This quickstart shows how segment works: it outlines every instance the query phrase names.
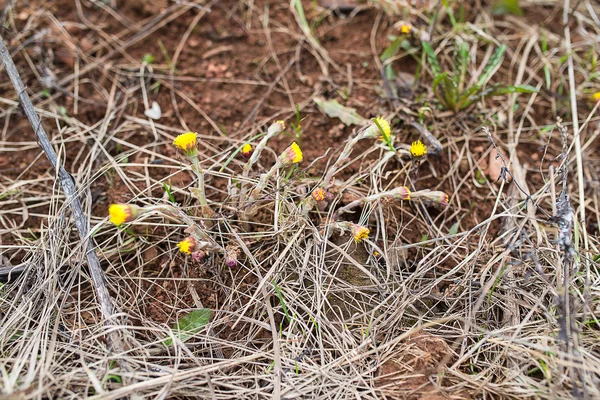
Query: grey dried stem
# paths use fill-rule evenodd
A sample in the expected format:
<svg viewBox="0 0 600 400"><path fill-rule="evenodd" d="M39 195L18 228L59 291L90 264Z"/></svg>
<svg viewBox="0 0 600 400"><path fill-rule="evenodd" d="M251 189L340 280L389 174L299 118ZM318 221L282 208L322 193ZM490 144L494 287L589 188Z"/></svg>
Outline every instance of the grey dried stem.
<svg viewBox="0 0 600 400"><path fill-rule="evenodd" d="M35 110L10 54L0 34L0 57L13 86L19 98L20 103L34 131L38 143L56 171L62 188L67 198L67 203L72 212L73 218L76 225L85 255L100 307L107 330L106 334L108 346L117 354L125 353L125 347L118 330L114 329L114 325L118 322L115 318L110 295L107 289L104 273L100 265L88 227L88 219L84 213L78 195L73 178L65 169L58 159L57 155ZM125 370L129 369L125 358L119 358L119 362Z"/></svg>

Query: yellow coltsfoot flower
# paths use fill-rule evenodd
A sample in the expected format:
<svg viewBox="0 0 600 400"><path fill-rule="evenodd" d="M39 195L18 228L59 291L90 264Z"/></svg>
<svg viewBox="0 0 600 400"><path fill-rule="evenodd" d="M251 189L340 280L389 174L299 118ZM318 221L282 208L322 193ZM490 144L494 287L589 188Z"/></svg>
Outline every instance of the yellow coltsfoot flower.
<svg viewBox="0 0 600 400"><path fill-rule="evenodd" d="M355 242L358 243L365 239L368 239L370 231L369 229L363 226L356 224L352 224L351 227L352 232Z"/></svg>
<svg viewBox="0 0 600 400"><path fill-rule="evenodd" d="M197 149L197 132L187 132L176 137L173 144L187 156L193 156L197 155L198 150Z"/></svg>
<svg viewBox="0 0 600 400"><path fill-rule="evenodd" d="M314 189L311 194L313 199L317 202L321 202L321 201L325 200L326 194L325 190L319 187L315 189Z"/></svg>
<svg viewBox="0 0 600 400"><path fill-rule="evenodd" d="M298 163L303 160L303 155L301 150L299 146L295 141L279 156L279 162L283 165L288 165Z"/></svg>
<svg viewBox="0 0 600 400"><path fill-rule="evenodd" d="M600 101L600 91L593 93L590 97L591 101L595 103L596 102Z"/></svg>
<svg viewBox="0 0 600 400"><path fill-rule="evenodd" d="M188 254L192 254L196 249L198 243L194 237L190 236L185 239L177 244L177 246L182 253Z"/></svg>
<svg viewBox="0 0 600 400"><path fill-rule="evenodd" d="M248 159L252 156L254 148L248 143L247 143L242 147L241 152L242 156L247 159Z"/></svg>
<svg viewBox="0 0 600 400"><path fill-rule="evenodd" d="M122 204L111 204L109 207L109 218L110 222L117 226L119 226L126 222L130 222L136 219L139 214L139 209L136 205Z"/></svg>
<svg viewBox="0 0 600 400"><path fill-rule="evenodd" d="M410 25L406 24L402 24L400 28L401 33L406 34L411 33L409 32L413 29L412 28Z"/></svg>
<svg viewBox="0 0 600 400"><path fill-rule="evenodd" d="M422 157L427 154L427 148L425 144L424 144L419 140L414 142L413 142L410 147L410 152L413 157L417 159Z"/></svg>
<svg viewBox="0 0 600 400"><path fill-rule="evenodd" d="M370 127L365 130L363 134L363 138L382 139L387 142L390 138L391 132L391 128L389 122L383 117L380 116L373 119L373 123ZM381 129L378 128L381 127Z"/></svg>

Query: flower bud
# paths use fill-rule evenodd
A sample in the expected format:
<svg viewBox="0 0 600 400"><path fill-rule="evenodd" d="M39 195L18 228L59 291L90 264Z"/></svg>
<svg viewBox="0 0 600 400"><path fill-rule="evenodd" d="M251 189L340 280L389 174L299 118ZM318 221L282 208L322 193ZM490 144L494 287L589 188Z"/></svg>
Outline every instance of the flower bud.
<svg viewBox="0 0 600 400"><path fill-rule="evenodd" d="M252 146L248 143L247 143L242 147L241 152L242 156L246 159L250 159L250 158L252 155L254 150Z"/></svg>
<svg viewBox="0 0 600 400"><path fill-rule="evenodd" d="M283 165L288 165L298 163L303 160L303 155L301 150L297 143L293 142L279 157L279 162Z"/></svg>
<svg viewBox="0 0 600 400"><path fill-rule="evenodd" d="M356 224L351 224L351 228L354 239L356 243L360 243L363 239L368 239L370 231L369 229L363 226Z"/></svg>
<svg viewBox="0 0 600 400"><path fill-rule="evenodd" d="M238 263L238 259L240 251L240 249L236 247L230 245L226 247L225 259L225 263L227 267L231 268L235 267Z"/></svg>
<svg viewBox="0 0 600 400"><path fill-rule="evenodd" d="M206 254L203 250L198 250L196 251L195 251L191 254L194 261L199 262L200 262L205 258Z"/></svg>
<svg viewBox="0 0 600 400"><path fill-rule="evenodd" d="M391 130L389 123L385 118L381 117L373 118L373 124L366 129L363 133L362 138L380 139L389 140L390 136Z"/></svg>
<svg viewBox="0 0 600 400"><path fill-rule="evenodd" d="M285 129L285 123L283 120L279 120L270 125L267 131L267 135L270 136L275 135L281 132Z"/></svg>
<svg viewBox="0 0 600 400"><path fill-rule="evenodd" d="M397 188L393 189L394 194L393 195L394 198L402 200L410 200L411 191L405 186L402 186Z"/></svg>
<svg viewBox="0 0 600 400"><path fill-rule="evenodd" d="M446 206L449 204L449 195L442 191L430 191L426 197L435 202L443 205Z"/></svg>
<svg viewBox="0 0 600 400"><path fill-rule="evenodd" d="M319 187L317 187L317 188L313 190L311 194L313 199L317 202L321 202L321 201L325 200L326 194L325 190L323 188Z"/></svg>

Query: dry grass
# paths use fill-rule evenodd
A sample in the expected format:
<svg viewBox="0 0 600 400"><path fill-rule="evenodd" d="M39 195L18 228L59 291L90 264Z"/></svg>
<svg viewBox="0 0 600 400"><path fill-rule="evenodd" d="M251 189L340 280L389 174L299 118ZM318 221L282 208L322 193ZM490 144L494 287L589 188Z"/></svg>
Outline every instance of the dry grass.
<svg viewBox="0 0 600 400"><path fill-rule="evenodd" d="M451 66L455 40L466 41L474 60L468 76L476 76L493 50L488 44L507 44L507 55L493 81L537 86L539 94L506 96L481 101L459 114L436 110L426 66L407 102L388 99L366 105L395 121L418 117L419 107L432 107L422 121L444 145L441 155L423 160L417 172L403 144L393 157L377 142L356 149L336 177L336 197L328 211L303 213L297 205L324 175L319 156L332 165L344 143L304 162L291 179L274 179L264 193L256 218L245 226L235 219L237 204L230 189L245 163L231 154L277 119L294 120L296 102L304 115L319 115L312 98L348 86L373 91L380 79L358 79L322 46L326 33L341 24L352 26L354 15L340 20L319 8L308 16L329 15L311 37L293 3L270 7L247 0L238 2L230 14L251 33L263 36L276 69L270 79L229 77L223 83L264 88L235 133L228 133L185 91L185 84L210 79L186 74L187 64L177 60L191 33L219 5L174 2L155 16L133 24L103 1L94 4L126 23L120 32L106 32L101 24L89 22L101 50L94 59L83 54L74 61L73 72L52 80L55 90L47 99L38 85L30 92L39 114L54 131L52 142L76 181L116 313L103 322L79 240L63 194L41 153L29 159L24 170L0 176L0 273L6 283L0 286L0 392L12 399L47 398L307 398L600 398L600 325L596 313L600 304L600 274L597 270L599 209L598 108L586 102L591 92L600 91L600 77L591 68L591 54L599 54L600 8L588 0L567 6L569 24L559 34L518 17L492 18L488 10L471 6L476 17L452 30L442 6L430 31L432 44L444 66ZM213 130L201 132L201 162L207 176L207 195L216 214L210 235L220 246L233 245L240 249L240 267L226 268L220 255L212 254L201 266L177 253L176 243L184 237L185 222L173 222L160 213L150 213L121 230L93 211L99 199L149 205L167 203L162 183L170 183L182 210L200 226L199 208L188 189L197 183L187 163L167 150L176 135L191 128L183 110L189 108ZM451 196L445 209L422 202L374 201L339 217L371 227L370 240L360 244L332 229L333 211L350 201L405 185L413 189L445 190ZM188 12L193 14L168 64L147 66L127 52L164 25L168 27ZM52 27L64 35L59 19L42 9L27 16L26 29L11 35L11 52L30 83L43 79L26 49L27 39ZM386 26L403 19L427 29L437 5L403 8L403 16L383 14L391 5L376 1L370 43L374 65L379 63ZM3 126L0 157L36 151L36 141L16 141L10 131L26 129L7 82L1 82ZM85 84L97 88L104 115L88 124L60 111L62 96L72 97L74 111L90 100L77 94ZM214 311L209 325L183 343L170 328L187 311L207 307ZM168 126L144 117L143 110L152 103L151 82L158 82L171 98L174 124ZM309 89L294 87L289 74L301 75L302 58L314 58L324 82ZM520 2L530 16L543 7L545 24L562 22L563 2ZM485 170L498 149L503 151L513 182L485 179ZM251 187L270 166L277 152L268 148L245 183ZM273 46L272 32L293 37L298 43L289 59ZM107 330L117 331L127 345L122 353L106 345ZM6 25L15 27L19 3L6 8ZM416 137L406 122L397 125L397 138ZM266 100L278 94L289 101L274 111ZM563 181L574 212L564 214ZM560 117L567 130L566 151L556 121ZM573 215L574 229L561 229L564 217ZM275 17L284 11L295 24L285 25ZM550 72L550 87L546 87L544 67ZM532 158L541 145L544 159ZM66 48L78 46L62 35ZM575 236L571 246L560 234ZM173 347L163 344L166 337L174 338Z"/></svg>

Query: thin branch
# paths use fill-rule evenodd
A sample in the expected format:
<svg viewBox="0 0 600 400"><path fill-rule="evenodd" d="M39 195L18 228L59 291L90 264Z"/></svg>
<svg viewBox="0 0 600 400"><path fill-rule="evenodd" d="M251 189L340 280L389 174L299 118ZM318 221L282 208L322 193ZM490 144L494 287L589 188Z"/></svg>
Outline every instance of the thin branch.
<svg viewBox="0 0 600 400"><path fill-rule="evenodd" d="M83 211L72 176L67 172L59 161L53 147L28 95L25 87L1 35L0 36L0 57L7 73L18 96L20 104L33 128L38 143L57 172L61 186L64 191L82 242L85 250L91 277L93 282L101 312L108 329L107 338L108 347L119 354L125 351L119 333L112 328L113 308L105 280L104 274L89 234L88 221Z"/></svg>

